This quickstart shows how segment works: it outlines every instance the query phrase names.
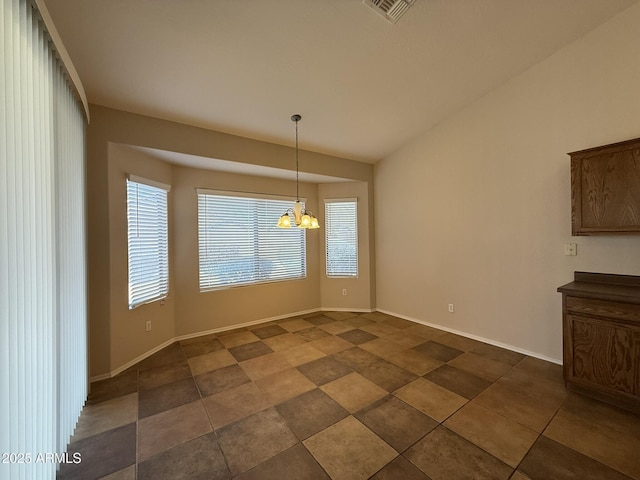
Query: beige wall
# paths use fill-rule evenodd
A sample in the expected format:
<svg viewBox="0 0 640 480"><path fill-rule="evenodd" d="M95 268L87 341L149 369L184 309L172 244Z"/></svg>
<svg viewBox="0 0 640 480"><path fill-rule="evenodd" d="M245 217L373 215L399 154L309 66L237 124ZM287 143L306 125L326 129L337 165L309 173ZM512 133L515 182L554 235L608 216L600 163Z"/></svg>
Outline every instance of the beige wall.
<svg viewBox="0 0 640 480"><path fill-rule="evenodd" d="M321 241L323 230L307 232L308 279L199 293L198 282L196 187L264 193L285 194L295 192L295 184L289 181L181 167L163 162L128 146L142 146L263 166L290 169L295 166L293 149L93 105L91 109L92 121L88 129L87 179L88 183L90 370L92 378L108 375L176 337L321 308ZM164 305L157 302L129 310L127 303L127 259L125 173L131 173L173 185L169 197L170 233L170 294ZM302 151L301 169L307 172L347 179L354 188L344 187L350 196L359 196L364 184L368 193L368 203L372 202L373 166L368 164ZM301 192L312 211L319 212L323 205L318 185L301 183ZM369 263L373 260L372 238L374 233L370 228L367 249ZM152 332L145 332L146 320L152 320ZM371 225L373 207L366 205ZM373 276L366 287L374 292ZM351 308L362 308L359 302ZM374 272L372 264L365 267Z"/></svg>
<svg viewBox="0 0 640 480"><path fill-rule="evenodd" d="M320 230L307 231L307 279L217 290L201 293L199 289L198 268L197 198L195 188L201 188L270 194L295 194L295 188L291 182L266 178L179 167L174 166L173 187L174 210L181 213L173 218L174 234L172 238L175 247L174 268L177 278L177 292L176 329L178 335L185 335L288 314L316 309L320 306L318 243ZM318 209L317 185L300 184L300 196L306 199L306 206L313 211Z"/></svg>
<svg viewBox="0 0 640 480"><path fill-rule="evenodd" d="M572 280L574 270L640 275L640 237L570 237L570 173L568 152L640 136L640 5L636 5L570 46L511 81L377 164L375 170L377 308L501 343L557 360L561 359L561 298L555 288ZM563 243L577 242L577 257L564 256ZM449 303L456 305L453 315L446 310Z"/></svg>

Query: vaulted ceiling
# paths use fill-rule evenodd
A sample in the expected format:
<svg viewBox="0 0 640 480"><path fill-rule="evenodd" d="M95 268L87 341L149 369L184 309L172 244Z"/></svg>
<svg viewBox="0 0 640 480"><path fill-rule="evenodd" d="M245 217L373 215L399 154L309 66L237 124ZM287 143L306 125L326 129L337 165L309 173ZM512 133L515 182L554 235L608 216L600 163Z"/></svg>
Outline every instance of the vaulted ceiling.
<svg viewBox="0 0 640 480"><path fill-rule="evenodd" d="M91 103L286 145L293 145L294 128L289 116L300 112L300 148L367 162L377 162L422 132L438 124L467 105L582 36L638 0L418 0L395 25L387 22L359 0L47 0L47 5L82 80Z"/></svg>

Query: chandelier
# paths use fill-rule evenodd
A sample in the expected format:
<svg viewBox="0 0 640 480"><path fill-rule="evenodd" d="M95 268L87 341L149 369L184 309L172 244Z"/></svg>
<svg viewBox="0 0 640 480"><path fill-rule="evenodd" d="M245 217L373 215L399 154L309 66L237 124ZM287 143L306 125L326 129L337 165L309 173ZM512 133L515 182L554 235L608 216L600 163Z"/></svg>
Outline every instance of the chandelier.
<svg viewBox="0 0 640 480"><path fill-rule="evenodd" d="M320 227L317 219L313 214L313 213L303 208L303 206L299 198L299 168L298 131L298 123L301 119L301 115L297 114L291 115L291 120L295 122L296 128L295 157L296 155L296 201L293 208L287 209L283 215L279 219L277 226L281 228L291 228L293 219L293 224L299 228L312 229L316 229Z"/></svg>

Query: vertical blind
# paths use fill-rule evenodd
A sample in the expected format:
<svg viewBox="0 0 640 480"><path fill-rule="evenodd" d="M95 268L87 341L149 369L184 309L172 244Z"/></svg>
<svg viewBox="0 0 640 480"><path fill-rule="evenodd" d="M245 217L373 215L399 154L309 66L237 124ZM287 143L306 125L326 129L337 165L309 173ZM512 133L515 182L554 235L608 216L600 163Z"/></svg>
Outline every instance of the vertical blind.
<svg viewBox="0 0 640 480"><path fill-rule="evenodd" d="M306 278L306 241L305 230L296 228L282 229L276 226L279 218L285 210L293 207L293 201L267 198L255 198L231 195L205 193L206 191L198 190L199 279L201 291L225 287L275 281Z"/></svg>
<svg viewBox="0 0 640 480"><path fill-rule="evenodd" d="M166 297L169 289L168 218L167 201L169 186L157 184L152 186L146 181L137 177L130 176L127 180L128 257L129 309Z"/></svg>
<svg viewBox="0 0 640 480"><path fill-rule="evenodd" d="M357 199L326 199L325 204L326 260L326 276L331 277L358 277L358 249L357 226Z"/></svg>
<svg viewBox="0 0 640 480"><path fill-rule="evenodd" d="M2 0L0 11L0 157L0 452L7 454L9 463L0 463L0 479L55 478L57 465L50 461L37 461L39 454L64 453L87 395L86 261L84 195L84 166L85 138L83 114L38 14L27 0Z"/></svg>

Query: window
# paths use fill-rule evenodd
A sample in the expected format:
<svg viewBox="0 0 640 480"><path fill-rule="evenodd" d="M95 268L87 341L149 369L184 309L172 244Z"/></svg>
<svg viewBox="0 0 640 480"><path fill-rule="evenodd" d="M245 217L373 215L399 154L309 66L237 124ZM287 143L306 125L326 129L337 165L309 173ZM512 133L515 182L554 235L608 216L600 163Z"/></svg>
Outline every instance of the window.
<svg viewBox="0 0 640 480"><path fill-rule="evenodd" d="M229 192L215 192L198 190L199 278L201 292L218 288L285 280L306 278L306 238L304 229L281 229L276 227L278 219L286 209L294 206L292 201L259 196L249 197L244 194L236 195Z"/></svg>
<svg viewBox="0 0 640 480"><path fill-rule="evenodd" d="M132 309L140 305L164 298L168 295L169 281L168 252L168 226L167 193L171 187L130 175L127 181L128 256L129 300L129 308Z"/></svg>
<svg viewBox="0 0 640 480"><path fill-rule="evenodd" d="M358 277L358 250L357 227L357 199L326 199L325 204L326 258L326 276L331 277Z"/></svg>

